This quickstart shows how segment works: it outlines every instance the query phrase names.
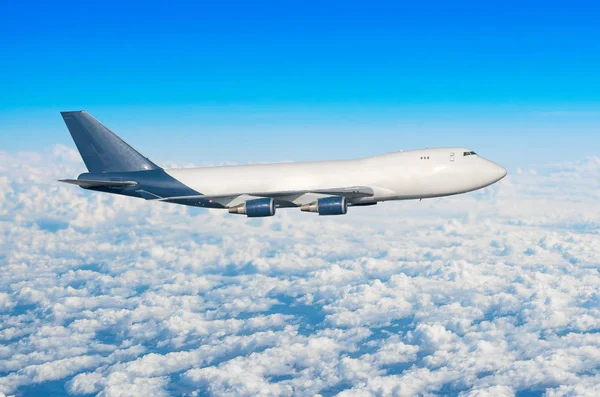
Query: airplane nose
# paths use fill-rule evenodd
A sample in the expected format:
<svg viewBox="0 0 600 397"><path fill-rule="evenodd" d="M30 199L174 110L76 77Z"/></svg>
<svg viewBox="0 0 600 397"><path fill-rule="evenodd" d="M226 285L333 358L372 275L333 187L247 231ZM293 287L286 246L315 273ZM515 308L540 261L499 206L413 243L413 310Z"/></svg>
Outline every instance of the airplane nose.
<svg viewBox="0 0 600 397"><path fill-rule="evenodd" d="M471 169L472 181L477 184L477 188L481 188L495 183L499 181L504 178L507 174L507 170L503 167L489 160L481 158L478 158L477 162L473 168Z"/></svg>
<svg viewBox="0 0 600 397"><path fill-rule="evenodd" d="M499 181L504 178L507 174L507 170L503 167L491 161L487 160L485 168L483 167L486 180L487 184L495 183Z"/></svg>
<svg viewBox="0 0 600 397"><path fill-rule="evenodd" d="M507 174L507 170L503 167L499 165L495 165L497 166L497 172L499 176L499 180L503 179Z"/></svg>

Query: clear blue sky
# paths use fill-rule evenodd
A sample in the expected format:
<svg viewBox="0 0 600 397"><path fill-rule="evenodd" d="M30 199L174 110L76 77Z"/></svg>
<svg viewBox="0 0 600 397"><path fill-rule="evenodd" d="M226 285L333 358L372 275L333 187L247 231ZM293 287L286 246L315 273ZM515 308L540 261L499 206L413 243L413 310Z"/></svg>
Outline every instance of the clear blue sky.
<svg viewBox="0 0 600 397"><path fill-rule="evenodd" d="M85 109L157 163L174 160L202 163L323 159L369 155L384 151L425 147L460 145L469 147L510 167L600 154L600 4L564 2L562 6L533 2L427 2L399 5L394 2L234 2L226 1L177 3L159 2L5 2L0 18L0 150L38 151L54 143L73 145L57 111Z"/></svg>

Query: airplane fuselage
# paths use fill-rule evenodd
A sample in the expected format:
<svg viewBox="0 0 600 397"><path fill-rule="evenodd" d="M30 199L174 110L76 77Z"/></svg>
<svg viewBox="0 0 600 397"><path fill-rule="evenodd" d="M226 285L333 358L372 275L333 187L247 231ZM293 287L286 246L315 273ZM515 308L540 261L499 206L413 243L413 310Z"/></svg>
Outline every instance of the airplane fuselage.
<svg viewBox="0 0 600 397"><path fill-rule="evenodd" d="M374 196L353 199L350 204L373 203L381 201L429 198L458 194L480 189L496 182L506 176L506 169L477 155L472 155L470 150L462 148L444 148L403 151L353 160L347 160L249 165L180 169L165 169L168 174L194 190L210 195L238 194L242 192L259 192L304 190L308 191L328 188L334 186L370 186L374 192ZM306 198L298 197L293 203L300 205L306 202Z"/></svg>

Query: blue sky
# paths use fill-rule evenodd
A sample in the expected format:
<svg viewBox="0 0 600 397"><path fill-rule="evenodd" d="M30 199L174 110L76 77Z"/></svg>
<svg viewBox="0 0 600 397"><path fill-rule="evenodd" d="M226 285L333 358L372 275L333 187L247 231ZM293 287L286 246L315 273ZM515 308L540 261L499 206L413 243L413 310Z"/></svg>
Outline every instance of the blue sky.
<svg viewBox="0 0 600 397"><path fill-rule="evenodd" d="M85 109L145 154L160 163L178 160L203 164L233 162L324 159L371 155L384 151L439 146L467 146L510 167L597 155L600 147L600 53L597 49L600 34L595 17L600 10L598 5L496 4L427 2L423 4L328 2L217 2L207 4L119 3L115 2L43 4L5 4L0 21L0 85L4 94L0 98L0 149L10 151L36 151L56 143L73 145L57 111Z"/></svg>

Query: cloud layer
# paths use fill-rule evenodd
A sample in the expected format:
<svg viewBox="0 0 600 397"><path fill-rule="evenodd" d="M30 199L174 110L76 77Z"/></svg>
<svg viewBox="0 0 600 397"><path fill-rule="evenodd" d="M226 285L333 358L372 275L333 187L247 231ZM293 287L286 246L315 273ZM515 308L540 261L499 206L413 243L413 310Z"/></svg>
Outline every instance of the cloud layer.
<svg viewBox="0 0 600 397"><path fill-rule="evenodd" d="M495 186L473 194L419 202L386 203L367 208L351 208L345 217L318 217L292 210L279 210L275 218L252 220L225 213L92 193L54 182L61 177L73 177L83 170L77 152L58 145L43 153L0 154L0 394L35 394L44 390L59 395L241 395L403 396L445 394L464 396L511 396L523 392L552 396L600 394L600 273L600 158L519 170Z"/></svg>

